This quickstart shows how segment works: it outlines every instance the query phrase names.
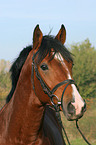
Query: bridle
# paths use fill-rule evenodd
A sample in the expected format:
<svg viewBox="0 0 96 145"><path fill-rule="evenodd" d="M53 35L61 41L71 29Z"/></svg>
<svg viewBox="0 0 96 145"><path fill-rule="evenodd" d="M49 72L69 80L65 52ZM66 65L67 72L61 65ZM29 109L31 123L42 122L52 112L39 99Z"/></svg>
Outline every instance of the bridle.
<svg viewBox="0 0 96 145"><path fill-rule="evenodd" d="M66 89L69 85L74 84L77 88L78 90L78 88L74 80L70 79L65 80L61 82L56 85L55 86L51 91L44 81L41 76L38 70L38 68L35 62L35 58L38 52L35 54L33 54L32 61L32 65L31 80L33 88L33 89L36 95L36 93L34 83L34 71L35 69L36 76L38 80L39 80L43 90L45 94L47 94L49 97L54 109L55 109L57 118L59 122L59 124L60 124L62 128L66 138L69 145L71 145L67 136L67 134L62 123L61 119L60 110L60 105L64 113L63 103L63 99ZM62 91L61 101L60 102L59 98L53 93L61 86L63 85L67 85L64 87L63 93ZM84 140L85 140L88 145L91 145L87 140L79 128L78 123L77 124L78 120L76 120L76 126L78 130L82 136ZM54 102L53 97L55 97L57 101L57 104Z"/></svg>
<svg viewBox="0 0 96 145"><path fill-rule="evenodd" d="M68 85L73 84L75 84L77 88L77 86L75 82L74 80L70 79L65 80L61 82L56 85L55 86L51 91L44 81L41 76L39 72L36 64L34 58L34 57L33 55L32 62L32 71L31 78L34 91L36 94L35 90L34 81L34 71L35 69L36 76L40 82L41 85L44 92L44 93L48 95L55 110L55 107L59 105L60 107L60 104L63 110L63 104L62 101L63 103L63 98L65 91L68 86ZM61 100L60 102L59 98L53 93L61 86L65 84L66 85L64 89L62 95ZM57 101L57 104L55 104L53 98L55 97Z"/></svg>

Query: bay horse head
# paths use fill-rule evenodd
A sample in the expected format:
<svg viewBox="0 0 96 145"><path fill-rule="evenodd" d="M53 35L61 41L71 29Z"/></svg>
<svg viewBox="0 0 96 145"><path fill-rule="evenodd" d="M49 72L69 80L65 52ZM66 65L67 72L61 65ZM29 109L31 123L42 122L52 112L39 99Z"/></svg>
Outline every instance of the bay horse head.
<svg viewBox="0 0 96 145"><path fill-rule="evenodd" d="M82 117L86 109L86 105L85 102L80 95L78 91L77 86L75 82L72 77L72 72L73 60L71 54L66 48L64 45L66 38L66 31L64 25L61 26L61 28L56 36L57 37L47 36L49 35L43 36L43 35L39 27L39 25L37 25L34 30L33 37L33 48L30 54L32 58L32 68L31 77L33 88L36 95L42 104L49 104L54 107L59 106L63 111L65 115L68 120L76 120Z"/></svg>

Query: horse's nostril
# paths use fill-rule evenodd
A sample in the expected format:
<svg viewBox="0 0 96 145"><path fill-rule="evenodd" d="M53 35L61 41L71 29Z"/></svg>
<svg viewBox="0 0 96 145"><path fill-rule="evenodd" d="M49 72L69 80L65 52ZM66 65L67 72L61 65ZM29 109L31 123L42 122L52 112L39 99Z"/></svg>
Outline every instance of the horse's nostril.
<svg viewBox="0 0 96 145"><path fill-rule="evenodd" d="M67 107L68 111L68 113L72 115L75 114L75 107L70 103L72 102L70 102Z"/></svg>

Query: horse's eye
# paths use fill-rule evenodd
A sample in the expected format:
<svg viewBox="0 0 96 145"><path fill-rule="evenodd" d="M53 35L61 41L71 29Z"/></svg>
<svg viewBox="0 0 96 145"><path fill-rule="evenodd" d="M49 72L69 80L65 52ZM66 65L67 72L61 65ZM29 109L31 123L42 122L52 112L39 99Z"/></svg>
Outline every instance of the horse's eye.
<svg viewBox="0 0 96 145"><path fill-rule="evenodd" d="M41 67L41 69L45 71L46 70L48 70L48 66L45 64L43 64L39 67Z"/></svg>

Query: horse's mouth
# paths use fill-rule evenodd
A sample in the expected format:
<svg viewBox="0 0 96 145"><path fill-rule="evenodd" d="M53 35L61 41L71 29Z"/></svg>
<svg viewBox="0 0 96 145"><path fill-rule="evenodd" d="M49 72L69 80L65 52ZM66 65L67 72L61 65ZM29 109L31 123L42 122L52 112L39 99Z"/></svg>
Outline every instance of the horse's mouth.
<svg viewBox="0 0 96 145"><path fill-rule="evenodd" d="M73 114L71 114L67 111L69 110L63 108L63 110L62 108L63 113L68 121L72 121L77 120L83 117L84 113L86 110L86 109L80 112L82 113L78 114L77 116L75 110Z"/></svg>

